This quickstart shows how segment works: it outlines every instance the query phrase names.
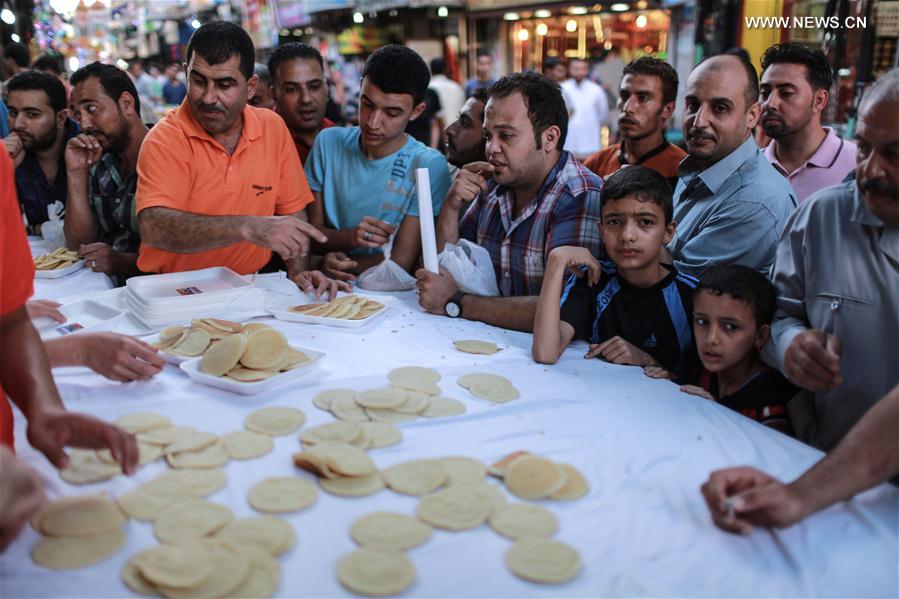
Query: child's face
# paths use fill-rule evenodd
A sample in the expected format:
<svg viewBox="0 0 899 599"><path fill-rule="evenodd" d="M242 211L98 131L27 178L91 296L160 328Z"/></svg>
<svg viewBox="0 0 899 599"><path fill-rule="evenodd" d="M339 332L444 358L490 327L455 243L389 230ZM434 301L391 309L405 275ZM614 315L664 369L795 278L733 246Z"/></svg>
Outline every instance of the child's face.
<svg viewBox="0 0 899 599"><path fill-rule="evenodd" d="M751 305L743 300L736 299L726 294L720 295L701 290L694 296L693 317L693 327L699 356L704 366L708 371L717 373L738 365L748 359L764 345L769 335L769 325L757 327Z"/></svg>
<svg viewBox="0 0 899 599"><path fill-rule="evenodd" d="M674 233L674 221L666 225L662 207L651 201L642 201L631 195L617 200L604 201L600 229L604 245L610 257L615 263L619 271L637 270L658 264L662 244L670 241Z"/></svg>

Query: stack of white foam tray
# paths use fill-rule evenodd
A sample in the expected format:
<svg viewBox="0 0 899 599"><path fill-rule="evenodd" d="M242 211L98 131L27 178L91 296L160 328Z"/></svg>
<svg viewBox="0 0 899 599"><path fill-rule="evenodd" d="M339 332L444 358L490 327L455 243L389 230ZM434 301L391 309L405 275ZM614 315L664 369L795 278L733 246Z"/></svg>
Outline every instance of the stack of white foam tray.
<svg viewBox="0 0 899 599"><path fill-rule="evenodd" d="M231 303L253 287L253 283L226 267L214 267L205 269L175 273L134 277L127 281L123 299L130 312L141 322L152 329L174 323L187 322L192 318L221 312Z"/></svg>

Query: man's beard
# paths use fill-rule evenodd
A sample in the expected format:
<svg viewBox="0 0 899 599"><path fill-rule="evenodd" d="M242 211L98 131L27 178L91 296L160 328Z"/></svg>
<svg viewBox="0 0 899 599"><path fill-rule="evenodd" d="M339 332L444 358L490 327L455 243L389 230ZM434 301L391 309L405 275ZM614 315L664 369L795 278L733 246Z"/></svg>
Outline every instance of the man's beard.
<svg viewBox="0 0 899 599"><path fill-rule="evenodd" d="M29 145L24 138L22 138L24 150L34 152L40 152L49 149L56 141L60 133L55 126L48 131L48 133L40 137L33 138L34 140Z"/></svg>

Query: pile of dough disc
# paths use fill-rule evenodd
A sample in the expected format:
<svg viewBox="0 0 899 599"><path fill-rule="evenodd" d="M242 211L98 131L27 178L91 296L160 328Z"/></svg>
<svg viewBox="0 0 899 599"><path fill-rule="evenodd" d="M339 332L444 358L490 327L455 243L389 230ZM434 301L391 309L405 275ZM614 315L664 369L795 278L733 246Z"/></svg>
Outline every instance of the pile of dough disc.
<svg viewBox="0 0 899 599"><path fill-rule="evenodd" d="M245 327L233 322L241 329L228 333L222 332L222 336L213 343L208 343L197 355L202 355L200 369L203 373L219 377L224 376L239 382L256 382L273 377L283 372L311 363L312 359L304 353L288 345L286 337L278 330L261 323L251 323ZM186 334L182 329L178 336L185 336L182 343L188 343L192 334L198 339L196 347L200 346L204 334L208 336L208 329L192 327ZM215 319L205 319L197 322L213 321Z"/></svg>
<svg viewBox="0 0 899 599"><path fill-rule="evenodd" d="M283 406L272 406L259 409L249 414L244 421L244 425L247 430L273 437L291 434L301 427L306 422L306 414L295 408Z"/></svg>
<svg viewBox="0 0 899 599"><path fill-rule="evenodd" d="M155 345L159 350L172 355L183 357L197 357L202 355L219 340L232 335L242 333L246 330L241 323L211 318L200 318L192 321L190 326L173 326L165 328L160 332L158 341Z"/></svg>
<svg viewBox="0 0 899 599"><path fill-rule="evenodd" d="M554 462L548 459L523 451L519 451L511 453L487 469L490 474L503 480L508 490L515 495L523 499L534 500L542 499L571 500L579 499L589 492L589 485L579 470L570 464Z"/></svg>
<svg viewBox="0 0 899 599"><path fill-rule="evenodd" d="M382 490L385 486L384 480L374 463L362 448L344 441L336 440L323 440L321 434L337 435L342 425L353 425L359 431L357 423L336 422L304 431L304 451L293 455L294 465L316 475L323 489L331 494L346 496L362 496L374 494ZM310 438L309 431L318 432L320 436ZM351 429L344 438L348 438Z"/></svg>
<svg viewBox="0 0 899 599"><path fill-rule="evenodd" d="M310 317L331 318L356 321L364 320L373 316L387 307L383 303L360 296L350 294L325 303L313 303L294 306L290 310Z"/></svg>
<svg viewBox="0 0 899 599"><path fill-rule="evenodd" d="M519 398L520 394L516 387L506 378L499 375L487 373L472 373L461 376L457 379L457 383L461 386L467 389L470 393L476 397L496 403L504 403Z"/></svg>
<svg viewBox="0 0 899 599"><path fill-rule="evenodd" d="M454 399L440 396L441 391L437 383L440 379L440 374L431 369L416 366L396 368L387 375L392 386L356 392L348 389L332 389L317 394L313 399L314 405L322 410L329 411L338 419L353 422L373 422L397 423L414 420L420 417L432 418L454 416L465 412L464 404Z"/></svg>
<svg viewBox="0 0 899 599"><path fill-rule="evenodd" d="M123 527L127 517L105 494L68 497L48 503L31 518L31 525L43 537L32 547L31 556L36 565L55 570L65 570L83 568L101 561L117 552L124 544L126 537Z"/></svg>
<svg viewBox="0 0 899 599"><path fill-rule="evenodd" d="M453 342L453 345L460 351L465 353L485 355L491 355L501 351L495 343L478 340L458 340Z"/></svg>

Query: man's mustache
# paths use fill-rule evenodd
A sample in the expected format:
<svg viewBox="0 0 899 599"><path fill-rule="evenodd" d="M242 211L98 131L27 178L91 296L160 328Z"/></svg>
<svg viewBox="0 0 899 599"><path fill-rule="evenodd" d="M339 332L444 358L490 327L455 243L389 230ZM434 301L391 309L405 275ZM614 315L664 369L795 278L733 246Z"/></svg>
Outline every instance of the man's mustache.
<svg viewBox="0 0 899 599"><path fill-rule="evenodd" d="M207 104L199 102L197 106L201 112L225 112L225 107L219 104Z"/></svg>
<svg viewBox="0 0 899 599"><path fill-rule="evenodd" d="M877 195L881 195L893 198L895 200L899 201L899 189L889 184L885 178L870 179L862 178L859 184L859 190L864 193L873 193Z"/></svg>

